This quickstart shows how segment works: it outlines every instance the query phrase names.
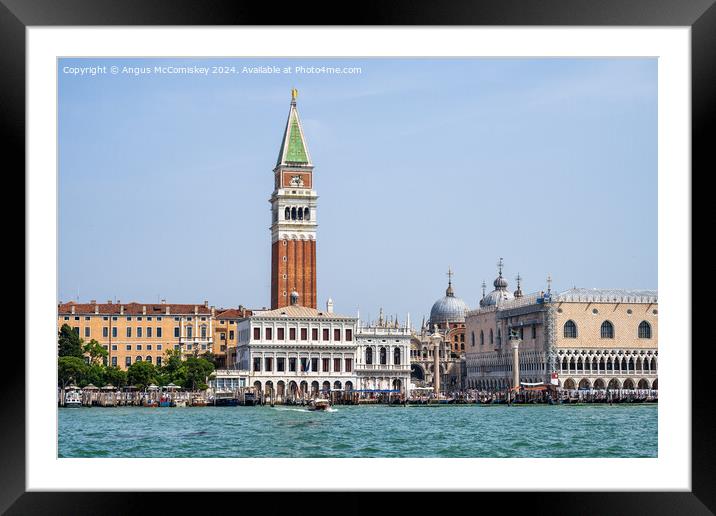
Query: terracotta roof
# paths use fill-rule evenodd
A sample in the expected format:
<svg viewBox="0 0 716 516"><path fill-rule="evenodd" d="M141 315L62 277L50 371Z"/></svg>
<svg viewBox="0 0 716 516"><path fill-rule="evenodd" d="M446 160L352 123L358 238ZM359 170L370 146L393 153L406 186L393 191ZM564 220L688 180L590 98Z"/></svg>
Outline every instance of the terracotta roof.
<svg viewBox="0 0 716 516"><path fill-rule="evenodd" d="M171 304L167 303L153 304L146 304L133 302L127 303L81 303L69 302L58 305L58 314L71 314L73 305L75 310L75 314L94 314L96 309L101 314L107 314L120 315L120 307L124 306L124 315L167 315L167 307L170 315L188 314L193 315L196 307L198 314L207 315L211 315L211 307L205 307L203 303L197 304ZM146 307L146 314L142 308Z"/></svg>
<svg viewBox="0 0 716 516"><path fill-rule="evenodd" d="M243 309L243 311L239 309L233 308L227 309L221 308L216 310L216 319L238 319L251 316L253 314L252 310L248 309Z"/></svg>
<svg viewBox="0 0 716 516"><path fill-rule="evenodd" d="M323 318L351 318L351 317L328 312L298 305L291 305L280 308L261 312L252 316L255 318L272 318L286 316L286 317Z"/></svg>

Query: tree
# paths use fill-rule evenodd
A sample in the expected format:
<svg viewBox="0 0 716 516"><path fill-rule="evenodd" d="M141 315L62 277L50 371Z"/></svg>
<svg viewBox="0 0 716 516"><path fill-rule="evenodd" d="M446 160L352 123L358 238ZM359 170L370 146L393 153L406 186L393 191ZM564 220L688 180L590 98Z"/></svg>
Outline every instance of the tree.
<svg viewBox="0 0 716 516"><path fill-rule="evenodd" d="M103 377L103 385L110 384L116 387L124 387L127 383L128 379L127 372L122 370L116 366L114 367L105 367Z"/></svg>
<svg viewBox="0 0 716 516"><path fill-rule="evenodd" d="M89 355L90 363L95 365L106 364L106 360L108 356L108 350L106 349L93 338L91 341L83 346L83 352Z"/></svg>
<svg viewBox="0 0 716 516"><path fill-rule="evenodd" d="M79 383L84 381L85 374L88 367L83 359L73 356L63 356L58 358L58 383L63 389L72 382Z"/></svg>
<svg viewBox="0 0 716 516"><path fill-rule="evenodd" d="M184 387L193 390L202 390L207 388L206 380L214 370L214 365L204 358L188 357L185 363L187 372Z"/></svg>
<svg viewBox="0 0 716 516"><path fill-rule="evenodd" d="M163 365L159 370L158 380L161 385L172 383L179 385L185 385L187 374L187 369L186 365L182 359L182 355L181 351L173 349L168 349L165 353L165 358L163 362Z"/></svg>
<svg viewBox="0 0 716 516"><path fill-rule="evenodd" d="M134 385L142 389L153 383L156 383L157 379L156 369L152 363L143 361L141 362L136 362L127 368L127 380L130 385Z"/></svg>
<svg viewBox="0 0 716 516"><path fill-rule="evenodd" d="M219 368L220 362L221 361L219 357L212 352L210 351L206 351L202 356L202 358L206 359L208 361L213 365L215 369Z"/></svg>
<svg viewBox="0 0 716 516"><path fill-rule="evenodd" d="M58 334L58 356L62 357L69 356L80 358L83 358L83 342L76 331L67 324L63 324Z"/></svg>

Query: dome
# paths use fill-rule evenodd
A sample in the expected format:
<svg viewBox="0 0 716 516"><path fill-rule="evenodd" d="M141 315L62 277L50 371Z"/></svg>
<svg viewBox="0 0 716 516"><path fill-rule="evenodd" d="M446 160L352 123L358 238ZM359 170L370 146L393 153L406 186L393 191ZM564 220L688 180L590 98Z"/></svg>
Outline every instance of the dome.
<svg viewBox="0 0 716 516"><path fill-rule="evenodd" d="M451 283L449 283L445 296L437 300L431 308L429 324L431 325L445 323L460 322L464 322L466 313L468 309L467 305L462 299L455 297Z"/></svg>
<svg viewBox="0 0 716 516"><path fill-rule="evenodd" d="M480 306L484 307L487 306L491 306L500 305L502 302L514 299L514 295L508 291L503 289L496 289L485 296L480 302Z"/></svg>
<svg viewBox="0 0 716 516"><path fill-rule="evenodd" d="M500 305L502 302L514 299L516 297L507 290L508 282L502 275L503 262L501 257L498 265L499 269L498 272L498 276L493 283L495 289L480 300L480 306L483 307ZM519 279L518 280L518 290L515 292L521 294Z"/></svg>

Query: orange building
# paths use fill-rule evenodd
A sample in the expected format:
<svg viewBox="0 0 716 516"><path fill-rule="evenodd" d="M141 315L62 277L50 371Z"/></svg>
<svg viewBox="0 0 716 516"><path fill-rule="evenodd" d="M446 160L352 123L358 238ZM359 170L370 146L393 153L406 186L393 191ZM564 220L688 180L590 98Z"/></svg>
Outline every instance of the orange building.
<svg viewBox="0 0 716 516"><path fill-rule="evenodd" d="M228 364L232 364L235 362L238 339L238 321L253 314L253 311L240 306L238 309L216 309L214 321L214 353L217 359L217 368L226 368Z"/></svg>
<svg viewBox="0 0 716 516"><path fill-rule="evenodd" d="M200 305L190 304L170 304L163 302L158 304L126 303L116 302L98 303L93 300L89 303L61 302L58 306L58 329L64 324L71 326L86 343L93 339L100 343L108 352L107 364L125 369L134 362L145 361L161 365L167 350L172 349L181 350L184 355L213 351L215 309L209 306L207 301Z"/></svg>
<svg viewBox="0 0 716 516"><path fill-rule="evenodd" d="M271 309L289 306L291 292L297 292L303 306L315 309L317 305L316 286L316 210L318 197L313 188L313 167L296 106L297 91L294 89L281 147L274 171L274 191L270 199L272 215L271 235L272 239Z"/></svg>

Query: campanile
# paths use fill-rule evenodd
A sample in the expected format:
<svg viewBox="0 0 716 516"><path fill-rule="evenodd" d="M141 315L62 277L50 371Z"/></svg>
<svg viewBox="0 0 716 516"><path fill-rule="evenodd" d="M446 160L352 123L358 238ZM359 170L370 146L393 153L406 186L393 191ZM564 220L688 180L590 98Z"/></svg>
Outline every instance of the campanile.
<svg viewBox="0 0 716 516"><path fill-rule="evenodd" d="M313 167L306 143L296 104L297 90L293 89L288 117L276 165L274 169L274 190L270 199L272 216L271 234L272 248L271 292L271 309L289 306L293 290L299 294L298 304L315 309L317 304L316 293L316 210L318 197L313 188Z"/></svg>

